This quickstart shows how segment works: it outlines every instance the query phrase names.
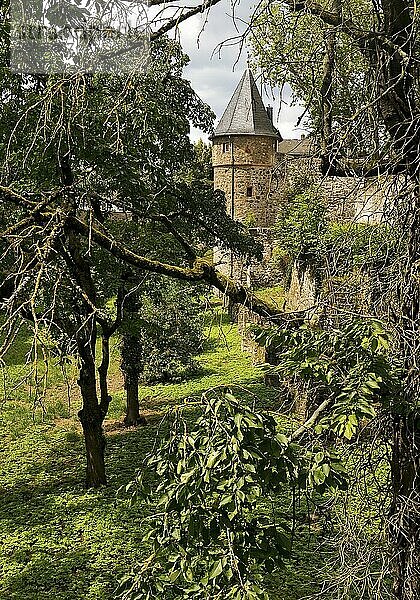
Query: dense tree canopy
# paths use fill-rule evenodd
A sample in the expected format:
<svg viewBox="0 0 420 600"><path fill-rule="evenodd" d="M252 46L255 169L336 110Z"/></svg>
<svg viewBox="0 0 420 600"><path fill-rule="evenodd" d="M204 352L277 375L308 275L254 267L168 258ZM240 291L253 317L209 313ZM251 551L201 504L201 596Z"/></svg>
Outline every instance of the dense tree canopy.
<svg viewBox="0 0 420 600"><path fill-rule="evenodd" d="M327 92L331 105L332 129L336 146L354 156L364 155L379 150L375 145L379 138L377 108L374 101L376 96L375 77L358 44L340 29L327 24L320 18L314 19L311 14L298 15L290 11L286 3L274 2L269 4L268 10L262 10L252 31L252 42L260 65L266 78L275 85L290 84L294 100L304 106L301 118L304 125L314 134L321 137L323 128L322 120ZM343 20L349 18L359 27L376 27L374 15L369 2L355 0L342 3ZM329 62L334 64L331 77L330 88L326 89L323 83ZM360 115L360 108L365 104L370 106Z"/></svg>
<svg viewBox="0 0 420 600"><path fill-rule="evenodd" d="M81 363L79 383L84 401L81 417L88 451L88 484L104 483L102 423L109 401L106 383L106 342L102 365L100 399L97 395L95 353L98 322L108 340L120 318L118 309L111 322L104 313L96 259L100 247L119 276L129 282L133 271L152 272L192 282L203 280L264 316L299 325L305 315L284 315L216 271L208 257L200 252L217 238L238 249L254 249L240 228L226 217L223 198L211 192L205 179L192 177L189 168L196 158L187 138L189 120L209 130L212 117L180 75L185 60L177 44L159 37L179 22L218 3L214 0L193 7L179 7L152 33L154 70L142 76L68 74L63 76L12 75L4 66L1 73L3 101L1 120L2 185L0 191L3 202L1 247L3 279L0 290L9 317L6 328L13 328L14 318L24 316L36 324L59 324L58 311L70 320ZM392 225L399 235L399 254L381 278L382 291L389 305L388 324L395 331L392 340L401 383L396 394L387 394L383 406L385 440L390 449L391 496L387 523L397 599L414 600L419 592L418 524L420 456L419 406L420 302L419 291L420 237L419 170L420 165L418 19L417 3L410 0L281 0L260 4L247 32L255 36L255 47L268 52L271 81L293 85L296 96L306 104L311 126L315 127L325 174L400 175L404 184L393 201ZM339 344L340 336L308 336L298 333L298 353L309 347L305 374L314 379L331 359L331 344ZM140 228L130 237L109 218L114 210L127 211ZM319 406L304 428L299 428L285 444L306 433L319 417ZM355 394L347 390L344 420L349 417ZM370 378L369 399L376 398L379 379ZM366 348L363 335L359 345L370 354L377 352L379 341ZM7 51L7 27L2 29L3 61ZM333 371L328 382L339 393L340 383ZM389 341L380 328L373 335ZM315 351L314 344L321 347L321 364ZM165 4L160 0L152 0L152 6ZM174 242L165 247L166 235Z"/></svg>
<svg viewBox="0 0 420 600"><path fill-rule="evenodd" d="M88 471L88 485L104 483L102 424L110 401L107 385L107 371L109 363L109 339L123 320L124 298L144 270L194 281L204 278L204 267L194 267L197 253L211 247L216 241L256 252L257 248L244 233L226 214L223 195L214 192L188 136L190 121L205 130L211 129L213 117L181 75L186 59L178 44L164 38L153 42L150 59L154 67L145 73L129 75L121 74L10 75L4 70L3 87L5 97L1 117L2 186L1 191L5 209L2 242L3 270L2 293L9 316L3 329L12 328L23 315L34 324L35 332L46 327L56 339L72 339L81 359L80 385L85 404L80 414L87 440L89 431L96 440L98 464ZM100 400L97 396L95 367L97 324L101 326L103 357L99 368ZM105 304L114 295L117 299L116 313L110 315ZM88 458L96 454L88 449Z"/></svg>

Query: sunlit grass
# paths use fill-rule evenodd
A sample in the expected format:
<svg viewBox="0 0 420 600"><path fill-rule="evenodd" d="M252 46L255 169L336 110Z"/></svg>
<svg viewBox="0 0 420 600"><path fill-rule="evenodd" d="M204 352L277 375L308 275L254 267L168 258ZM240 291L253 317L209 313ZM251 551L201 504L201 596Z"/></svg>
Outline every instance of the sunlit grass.
<svg viewBox="0 0 420 600"><path fill-rule="evenodd" d="M205 349L199 357L200 375L185 382L140 387L143 408L150 414L149 426L127 431L116 425L124 413L122 381L119 371L118 339L113 342L110 384L114 397L106 426L107 436L107 452L106 457L109 487L96 491L86 491L83 486L84 474L84 444L77 416L80 404L75 363L71 361L63 370L55 357L48 360L48 387L46 395L38 399L31 391L31 361L28 357L29 333L22 331L17 344L2 370L3 393L0 405L0 479L2 483L0 494L0 600L109 600L119 577L129 571L146 550L142 541L142 520L148 515L145 507L131 507L116 498L116 490L131 479L146 453L158 442L164 431L160 424L166 408L198 397L206 389L220 385L246 387L261 396L263 403L275 407L277 391L265 388L261 371L241 349L241 341L236 328L221 313L214 313L207 324ZM282 598L273 592L273 599Z"/></svg>

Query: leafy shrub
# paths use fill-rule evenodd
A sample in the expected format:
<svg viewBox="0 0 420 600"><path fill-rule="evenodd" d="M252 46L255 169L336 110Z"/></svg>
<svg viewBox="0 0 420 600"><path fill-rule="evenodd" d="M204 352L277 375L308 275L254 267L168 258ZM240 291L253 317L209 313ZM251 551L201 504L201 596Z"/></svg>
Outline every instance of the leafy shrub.
<svg viewBox="0 0 420 600"><path fill-rule="evenodd" d="M327 201L321 194L320 190L309 186L305 191L291 190L287 202L280 213L276 228L277 246L274 253L276 264L286 272L294 261L321 269L328 263L328 274L333 276L359 268L380 267L389 257L395 242L395 235L386 224L376 224L332 221L328 214Z"/></svg>
<svg viewBox="0 0 420 600"><path fill-rule="evenodd" d="M131 355L123 357L128 365L135 361L140 375L140 380L146 383L178 381L199 372L194 357L201 351L203 340L203 317L199 289L186 286L174 281L154 278L147 283L138 294L135 305L123 327L123 337L128 338L130 343L123 345L124 352Z"/></svg>
<svg viewBox="0 0 420 600"><path fill-rule="evenodd" d="M325 200L317 189L309 188L302 193L290 192L288 201L284 206L279 216L276 229L277 248L275 254L277 262L285 264L294 260L299 260L303 262L314 263L324 254L323 234L327 226L326 213L327 209Z"/></svg>
<svg viewBox="0 0 420 600"><path fill-rule="evenodd" d="M270 506L276 496L292 487L312 485L323 491L330 487L344 489L347 483L339 458L332 452L309 452L295 443L283 431L282 425L274 416L256 411L253 403L243 397L239 400L222 388L208 391L199 404L201 414L197 422L191 426L181 410L175 409L169 424L169 435L158 450L148 456L136 480L125 488L132 494L133 501L142 500L157 508L157 513L151 516L147 539L152 542L152 552L133 574L122 580L117 596L126 600L178 599L185 598L193 600L268 600L268 594L263 588L263 574L283 566L290 552L290 528L288 523L271 517Z"/></svg>
<svg viewBox="0 0 420 600"><path fill-rule="evenodd" d="M278 356L278 365L268 369L286 378L298 378L308 384L313 400L324 399L326 411L320 415L316 428L316 432L331 431L350 440L355 435L360 420L375 417L377 407L387 406L401 397L401 371L396 361L392 359L389 350L393 338L378 319L352 320L340 329L325 330L305 325L296 330L292 331L275 328L269 329L253 328L260 343L269 346L272 356Z"/></svg>

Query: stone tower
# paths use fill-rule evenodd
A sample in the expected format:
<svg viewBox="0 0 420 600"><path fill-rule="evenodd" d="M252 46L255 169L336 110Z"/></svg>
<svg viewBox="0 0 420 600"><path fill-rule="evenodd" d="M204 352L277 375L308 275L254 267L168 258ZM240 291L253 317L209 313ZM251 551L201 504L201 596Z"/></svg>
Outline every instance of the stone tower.
<svg viewBox="0 0 420 600"><path fill-rule="evenodd" d="M282 139L272 122L272 108L265 108L251 71L246 69L212 137L213 147L214 186L225 193L228 213L235 219L245 223L252 228L268 228L274 225L280 197L278 182L273 182L273 170L276 163L277 151Z"/></svg>
<svg viewBox="0 0 420 600"><path fill-rule="evenodd" d="M274 245L274 226L283 195L284 179L278 176L278 151L283 138L272 123L272 109L265 108L251 71L246 69L216 129L212 139L213 145L212 160L214 171L214 187L224 192L227 204L227 211L232 217L248 226L253 235L263 245L263 260L245 264L227 251L215 250L215 262L220 269L234 279L259 288L275 283L276 278L270 266Z"/></svg>

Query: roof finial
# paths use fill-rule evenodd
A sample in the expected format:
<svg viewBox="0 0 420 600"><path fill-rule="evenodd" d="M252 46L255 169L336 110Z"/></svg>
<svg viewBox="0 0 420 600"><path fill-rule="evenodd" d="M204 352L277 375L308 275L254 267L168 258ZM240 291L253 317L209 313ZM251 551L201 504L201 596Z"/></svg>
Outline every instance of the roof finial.
<svg viewBox="0 0 420 600"><path fill-rule="evenodd" d="M247 69L250 70L251 66L251 54L249 49L247 49Z"/></svg>

